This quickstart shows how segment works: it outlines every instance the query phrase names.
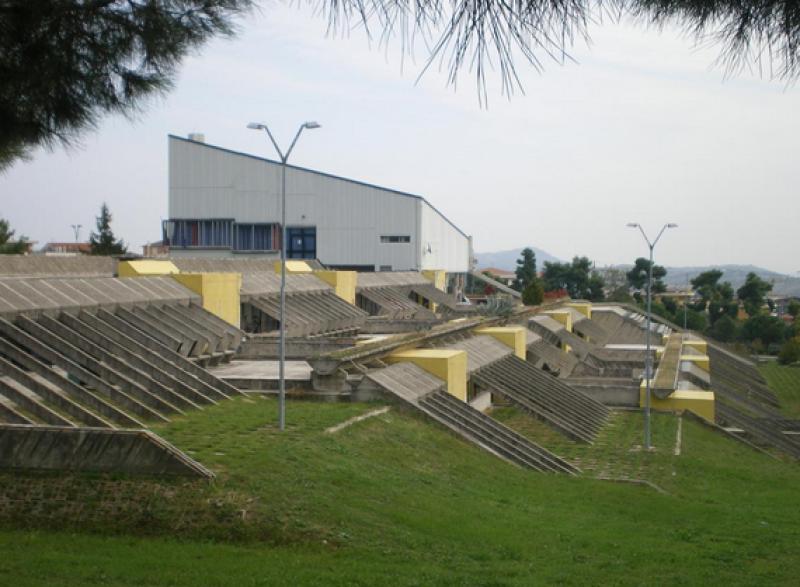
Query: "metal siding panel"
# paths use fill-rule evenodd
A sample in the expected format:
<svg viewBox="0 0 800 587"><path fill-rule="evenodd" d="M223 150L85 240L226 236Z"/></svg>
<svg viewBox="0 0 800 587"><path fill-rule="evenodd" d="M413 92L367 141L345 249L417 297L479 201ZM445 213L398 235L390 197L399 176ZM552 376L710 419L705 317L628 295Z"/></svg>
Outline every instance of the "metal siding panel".
<svg viewBox="0 0 800 587"><path fill-rule="evenodd" d="M432 268L467 271L465 239L433 210L434 217L425 221L427 205L419 198L308 171L289 167L287 171L287 226L317 226L317 256L326 264L390 265L394 270L420 269L420 233L425 232L447 246L447 253L435 257L449 262ZM232 218L239 222L277 222L279 217L280 164L178 139L169 138L169 218ZM411 243L380 244L381 235L409 235ZM464 256L464 263L453 263L449 258ZM431 268L430 259L422 258Z"/></svg>
<svg viewBox="0 0 800 587"><path fill-rule="evenodd" d="M422 252L421 265L420 269L442 269L452 273L463 273L469 271L469 239L453 227L441 214L431 207L429 203L422 201L421 206L421 233L420 244ZM432 251L427 252L428 245Z"/></svg>

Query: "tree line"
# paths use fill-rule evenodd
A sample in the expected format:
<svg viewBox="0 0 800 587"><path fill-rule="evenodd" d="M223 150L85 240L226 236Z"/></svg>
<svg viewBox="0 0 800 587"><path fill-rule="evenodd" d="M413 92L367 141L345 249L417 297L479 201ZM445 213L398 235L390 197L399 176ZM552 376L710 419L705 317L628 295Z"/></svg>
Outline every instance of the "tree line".
<svg viewBox="0 0 800 587"><path fill-rule="evenodd" d="M100 213L96 218L96 231L91 232L89 242L91 255L119 256L127 253L127 247L124 241L116 238L111 227L112 215L106 203L102 203ZM21 234L17 239L13 238L16 232L12 230L8 220L0 217L0 254L23 254L27 252L31 240Z"/></svg>
<svg viewBox="0 0 800 587"><path fill-rule="evenodd" d="M547 297L568 296L573 299L630 303L645 307L648 290L652 293L651 309L654 314L725 343L743 343L754 353L777 352L782 362L789 363L800 360L800 301L791 301L788 310L794 321L788 324L772 313L774 306L768 295L773 285L752 272L748 274L743 285L735 290L729 281L721 281L723 271L711 270L701 273L691 280L693 299L678 300L673 296L668 295L665 280L668 271L663 266L652 264L652 283L649 279L652 262L642 257L636 259L632 268L626 272L619 269L606 269L601 273L593 268L593 264L587 256L574 256L571 262L544 262L542 271L538 272L535 252L530 248L525 248L518 259L512 288L520 292L525 305L538 305Z"/></svg>

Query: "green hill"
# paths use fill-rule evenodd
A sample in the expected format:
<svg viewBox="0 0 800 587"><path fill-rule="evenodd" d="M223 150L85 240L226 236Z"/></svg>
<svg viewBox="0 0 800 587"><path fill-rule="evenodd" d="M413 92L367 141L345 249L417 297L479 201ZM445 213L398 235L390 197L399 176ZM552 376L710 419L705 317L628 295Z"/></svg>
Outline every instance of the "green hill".
<svg viewBox="0 0 800 587"><path fill-rule="evenodd" d="M184 538L153 538L131 529L128 535L88 534L80 520L37 522L34 515L25 528L0 530L0 576L9 584L202 585L376 585L468 584L473 585L700 583L793 583L800 568L797 533L800 516L796 503L800 472L796 464L772 459L684 417L681 422L681 454L674 456L679 420L673 415L654 415L655 453L637 451L641 436L641 414L619 412L591 448L566 442L512 409L501 410L497 416L579 463L585 471L579 478L532 473L510 465L462 441L424 419L395 408L330 435L324 429L377 407L363 404L289 403L287 432L281 434L274 427L276 407L274 400L241 398L181 417L158 431L219 474L213 486L201 489L199 503L223 503L234 495L237 509L229 537L208 533L185 508L172 533ZM596 480L595 476L641 478L656 484L666 495L647 486Z"/></svg>

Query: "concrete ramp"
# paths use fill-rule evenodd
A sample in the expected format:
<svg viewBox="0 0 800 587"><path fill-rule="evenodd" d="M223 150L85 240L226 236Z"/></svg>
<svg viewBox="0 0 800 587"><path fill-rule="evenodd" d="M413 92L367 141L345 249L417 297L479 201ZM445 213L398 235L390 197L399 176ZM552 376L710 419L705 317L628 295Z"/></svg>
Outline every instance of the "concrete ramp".
<svg viewBox="0 0 800 587"><path fill-rule="evenodd" d="M482 387L506 397L521 408L566 435L576 440L591 443L611 412L605 406L553 376L512 355L500 360L473 374L470 379Z"/></svg>

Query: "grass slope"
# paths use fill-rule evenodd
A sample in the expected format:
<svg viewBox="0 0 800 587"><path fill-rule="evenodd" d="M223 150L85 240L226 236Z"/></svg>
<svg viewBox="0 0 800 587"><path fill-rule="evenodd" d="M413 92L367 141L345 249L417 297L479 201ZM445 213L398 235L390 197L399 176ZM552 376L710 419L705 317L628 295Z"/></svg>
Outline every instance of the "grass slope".
<svg viewBox="0 0 800 587"><path fill-rule="evenodd" d="M213 491L239 491L252 496L248 518L271 529L273 543L219 543L37 531L0 530L0 584L47 585L269 585L292 584L371 585L382 582L394 585L528 585L533 583L598 584L794 583L800 568L800 511L796 506L800 469L755 452L684 419L682 456L674 457L675 417L657 414L654 419L655 454L634 451L642 436L639 414L616 414L604 441L589 449L553 438L555 445L581 460L588 473L582 478L537 474L508 465L415 416L395 409L330 435L325 428L372 409L375 405L289 403L289 429L284 435L275 430L276 403L272 400L239 398L181 418L159 430L168 439L220 474ZM610 473L649 478L670 492L665 496L648 488L589 479L597 470L587 466L592 460L621 462ZM524 416L507 412L507 420Z"/></svg>
<svg viewBox="0 0 800 587"><path fill-rule="evenodd" d="M800 418L800 366L784 366L773 361L759 364L759 370L771 389L775 392L781 403L782 410L789 418Z"/></svg>

